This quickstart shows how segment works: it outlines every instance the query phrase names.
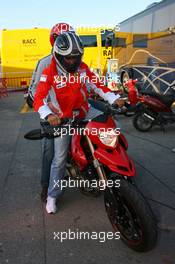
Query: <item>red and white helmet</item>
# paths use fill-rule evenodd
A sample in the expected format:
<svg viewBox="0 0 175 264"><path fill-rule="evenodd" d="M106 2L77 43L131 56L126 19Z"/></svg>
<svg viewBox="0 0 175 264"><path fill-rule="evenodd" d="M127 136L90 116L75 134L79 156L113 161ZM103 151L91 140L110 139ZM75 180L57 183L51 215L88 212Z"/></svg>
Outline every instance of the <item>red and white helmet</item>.
<svg viewBox="0 0 175 264"><path fill-rule="evenodd" d="M66 23L57 23L57 24L53 26L50 32L50 42L53 47L56 37L64 32L66 32L70 31L74 32L73 28L68 24Z"/></svg>

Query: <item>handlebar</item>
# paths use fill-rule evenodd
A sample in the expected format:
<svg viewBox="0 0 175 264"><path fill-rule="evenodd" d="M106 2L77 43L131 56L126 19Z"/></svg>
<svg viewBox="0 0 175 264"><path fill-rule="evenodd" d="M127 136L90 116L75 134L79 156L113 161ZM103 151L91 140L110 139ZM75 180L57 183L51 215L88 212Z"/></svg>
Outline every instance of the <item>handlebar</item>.
<svg viewBox="0 0 175 264"><path fill-rule="evenodd" d="M77 129L80 128L85 127L89 120L83 119L71 119L65 118L61 120L61 124L60 124L57 126L51 126L49 122L45 120L43 120L39 123L41 123L41 129L32 130L24 135L24 138L32 140L37 140L41 139L45 137L49 139L60 136L62 129L68 129L73 128ZM106 116L110 115L112 116L117 114L121 114L122 112L120 108L116 108L116 105L110 105L107 103L102 102L98 101L95 101L91 99L89 99L89 103L95 108L99 110L105 114Z"/></svg>
<svg viewBox="0 0 175 264"><path fill-rule="evenodd" d="M108 103L107 103L100 101L96 101L92 99L88 99L88 101L92 107L93 107L98 110L102 112L106 115L113 115L120 114L121 111L120 108L119 108L115 105L111 105Z"/></svg>

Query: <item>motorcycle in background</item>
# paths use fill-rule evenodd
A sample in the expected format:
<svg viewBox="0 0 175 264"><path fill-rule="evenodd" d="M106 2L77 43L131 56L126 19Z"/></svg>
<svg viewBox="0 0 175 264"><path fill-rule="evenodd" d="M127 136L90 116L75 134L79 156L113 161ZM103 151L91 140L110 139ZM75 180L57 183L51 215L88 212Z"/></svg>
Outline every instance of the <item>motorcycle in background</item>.
<svg viewBox="0 0 175 264"><path fill-rule="evenodd" d="M133 120L133 124L136 129L142 132L146 132L150 130L153 126L158 125L163 129L165 128L165 125L175 123L175 87L171 85L170 89L173 93L166 95L151 92L143 91L139 91L139 94L135 85L137 81L138 80L129 80L126 84L128 88L128 97L131 104L136 106L135 110L135 114Z"/></svg>

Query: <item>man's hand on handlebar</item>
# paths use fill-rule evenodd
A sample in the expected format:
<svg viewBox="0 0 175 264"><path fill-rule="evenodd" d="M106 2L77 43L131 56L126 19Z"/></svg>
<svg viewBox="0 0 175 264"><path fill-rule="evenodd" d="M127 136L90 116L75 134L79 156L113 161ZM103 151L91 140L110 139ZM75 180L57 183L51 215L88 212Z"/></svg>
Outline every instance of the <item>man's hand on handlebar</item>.
<svg viewBox="0 0 175 264"><path fill-rule="evenodd" d="M120 107L124 106L126 100L121 98L117 99L116 99L113 104L114 105L118 105L116 106Z"/></svg>
<svg viewBox="0 0 175 264"><path fill-rule="evenodd" d="M61 120L57 115L53 114L49 114L46 118L46 119L49 123L51 126L56 126L61 124Z"/></svg>

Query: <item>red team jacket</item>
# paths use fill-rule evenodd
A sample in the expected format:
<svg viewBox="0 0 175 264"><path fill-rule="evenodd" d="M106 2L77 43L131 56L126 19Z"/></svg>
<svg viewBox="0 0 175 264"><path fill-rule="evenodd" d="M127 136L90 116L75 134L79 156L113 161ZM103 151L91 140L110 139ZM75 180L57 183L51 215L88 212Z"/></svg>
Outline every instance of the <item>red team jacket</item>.
<svg viewBox="0 0 175 264"><path fill-rule="evenodd" d="M82 62L76 74L70 74L66 76L66 73L62 72L60 68L56 64L53 57L51 63L47 68L45 68L41 76L39 84L38 84L34 98L34 110L39 112L41 118L45 119L44 118L48 115L54 112L53 109L57 109L59 112L62 118L66 117L71 118L73 114L73 110L80 109L80 113L79 117L83 118L86 114L89 108L88 101L88 92L89 88L94 90L94 92L101 96L105 100L112 104L115 100L119 98L120 96L113 93L105 86L103 81L100 81L94 73L90 71L90 70L86 64ZM51 103L53 107L49 107L46 98L52 89Z"/></svg>

